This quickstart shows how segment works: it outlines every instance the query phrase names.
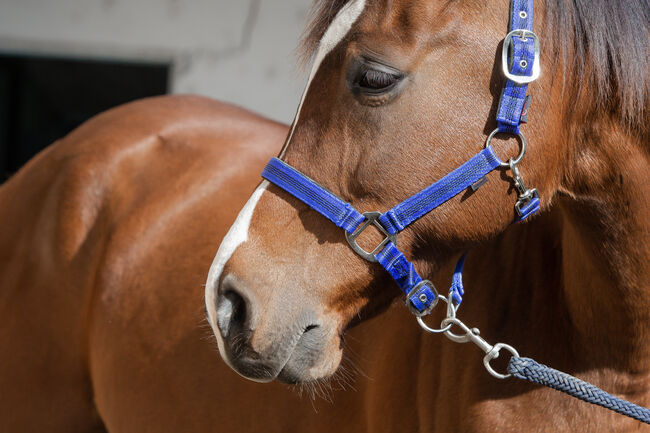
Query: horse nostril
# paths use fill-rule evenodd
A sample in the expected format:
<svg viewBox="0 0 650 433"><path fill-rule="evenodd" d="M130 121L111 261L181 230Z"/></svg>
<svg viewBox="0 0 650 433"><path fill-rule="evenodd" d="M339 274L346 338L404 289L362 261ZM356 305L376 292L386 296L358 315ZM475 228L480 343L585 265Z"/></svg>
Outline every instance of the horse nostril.
<svg viewBox="0 0 650 433"><path fill-rule="evenodd" d="M246 302L240 294L232 290L228 290L219 299L217 307L217 325L223 337L227 338L230 333L235 329L242 329L246 321L247 311Z"/></svg>
<svg viewBox="0 0 650 433"><path fill-rule="evenodd" d="M306 333L310 331L319 327L319 325L312 324L312 325L307 326L304 331L304 333Z"/></svg>

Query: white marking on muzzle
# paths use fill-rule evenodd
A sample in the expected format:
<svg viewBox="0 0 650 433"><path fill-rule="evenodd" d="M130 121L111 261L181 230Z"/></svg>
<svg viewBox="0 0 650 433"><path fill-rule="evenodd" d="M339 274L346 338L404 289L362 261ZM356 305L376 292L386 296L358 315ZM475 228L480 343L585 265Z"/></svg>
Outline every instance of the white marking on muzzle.
<svg viewBox="0 0 650 433"><path fill-rule="evenodd" d="M216 296L218 282L225 265L237 248L248 240L248 231L255 207L269 183L268 181L263 181L253 193L239 214L236 220L222 241L209 272L205 289L205 302L209 322L216 337L220 353L226 364L236 371L227 355L224 349L224 343L217 325ZM321 40L310 74L288 137L280 154L281 159L293 136L307 92L323 60L338 44L347 34L360 15L365 6L366 0L352 0L340 10Z"/></svg>

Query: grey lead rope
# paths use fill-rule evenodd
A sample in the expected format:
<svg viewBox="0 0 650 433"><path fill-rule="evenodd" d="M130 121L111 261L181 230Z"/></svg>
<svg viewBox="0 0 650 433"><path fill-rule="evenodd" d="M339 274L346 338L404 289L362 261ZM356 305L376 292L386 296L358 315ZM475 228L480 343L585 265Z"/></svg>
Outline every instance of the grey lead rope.
<svg viewBox="0 0 650 433"><path fill-rule="evenodd" d="M483 360L486 370L493 376L499 379L506 379L512 376L560 391L586 402L603 407L650 425L650 409L639 406L614 396L584 381L539 363L530 358L520 357L516 349L508 344L502 343L491 344L481 337L479 329L471 328L456 317L459 304L454 303L454 291L460 289L462 294L462 280L460 274L462 270L462 258L454 274L454 281L448 297L438 295L438 299L447 303L447 317L443 319L439 328L433 328L425 323L422 316L417 315L417 322L425 331L435 334L442 334L452 341L459 343L473 343L485 353ZM491 365L491 361L498 357L503 349L512 355L509 361L506 374L498 373ZM462 333L451 331L456 328Z"/></svg>
<svg viewBox="0 0 650 433"><path fill-rule="evenodd" d="M650 409L642 407L616 397L604 391L597 387L577 378L539 363L529 358L512 356L508 365L508 373L518 378L558 390L589 403L603 407L650 425Z"/></svg>

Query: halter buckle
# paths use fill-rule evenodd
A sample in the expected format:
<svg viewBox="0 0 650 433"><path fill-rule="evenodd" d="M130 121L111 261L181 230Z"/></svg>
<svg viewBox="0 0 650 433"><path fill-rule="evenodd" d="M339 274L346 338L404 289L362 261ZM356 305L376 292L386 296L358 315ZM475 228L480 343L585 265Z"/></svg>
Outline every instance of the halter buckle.
<svg viewBox="0 0 650 433"><path fill-rule="evenodd" d="M540 43L539 39L535 33L529 30L523 29L515 29L508 33L503 42L502 57L502 69L506 78L518 84L527 84L536 80L540 75L541 70L540 65ZM531 76L515 75L510 72L509 63L509 51L514 37L518 37L525 43L529 37L533 39L534 45L534 59L531 74Z"/></svg>
<svg viewBox="0 0 650 433"><path fill-rule="evenodd" d="M361 257L370 262L377 262L375 254L383 249L384 246L389 242L396 244L396 234L391 235L386 230L379 222L378 219L382 214L379 212L364 212L363 215L367 220L358 226L353 233L346 232L346 238L351 248ZM366 251L360 246L358 244L356 240L361 233L372 224L386 237L370 252Z"/></svg>
<svg viewBox="0 0 650 433"><path fill-rule="evenodd" d="M406 297L405 302L407 306L416 317L420 317L428 315L433 309L437 305L438 301L441 297L431 281L423 279L410 290ZM423 286L428 286L433 294L433 298L429 299L425 293L421 293L419 301L423 304L430 303L425 309L421 311L416 308L411 301L412 297L417 294Z"/></svg>

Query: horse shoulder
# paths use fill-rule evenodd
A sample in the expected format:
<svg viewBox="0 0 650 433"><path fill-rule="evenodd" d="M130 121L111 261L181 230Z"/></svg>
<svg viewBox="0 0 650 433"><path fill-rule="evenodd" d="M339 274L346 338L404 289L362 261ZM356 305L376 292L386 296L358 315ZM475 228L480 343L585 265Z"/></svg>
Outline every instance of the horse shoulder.
<svg viewBox="0 0 650 433"><path fill-rule="evenodd" d="M145 101L124 107L124 112L109 119L109 124L95 128L101 136L100 157L90 156L100 162L96 167L83 169L102 176L104 215L99 221L103 238L101 262L97 274L98 306L112 318L126 321L136 316L140 318L157 314L154 305L164 309L169 297L179 295L173 302L184 302L188 297L187 286L201 288L218 245L237 214L260 179L259 174L269 157L278 152L286 132L286 126L275 123L228 105L198 97L164 97ZM157 320L151 320L149 324L155 328ZM202 302L202 294L195 299Z"/></svg>
<svg viewBox="0 0 650 433"><path fill-rule="evenodd" d="M79 410L85 411L88 404L88 339L92 339L96 307L106 314L100 320L126 320L132 312L130 306L143 307L142 300L156 297L155 275L175 275L175 281L167 281L168 293L184 294L181 302L191 302L186 288L205 278L211 259L228 227L259 180L259 173L266 160L280 149L287 127L226 104L195 96L166 96L134 102L98 115L43 151L0 187L0 275L0 308L10 324L0 332L1 351L13 350L17 356L0 364L19 381L37 369L63 392L78 389ZM53 418L79 419L80 413L69 414L56 404L56 397L48 394ZM0 380L4 389L18 389L8 376ZM163 295L149 310L153 315L160 313L154 307L170 300ZM180 259L182 269L172 271L174 257ZM51 360L52 350L60 352L56 363ZM30 362L19 365L17 360L29 358ZM196 293L199 305L203 295Z"/></svg>

